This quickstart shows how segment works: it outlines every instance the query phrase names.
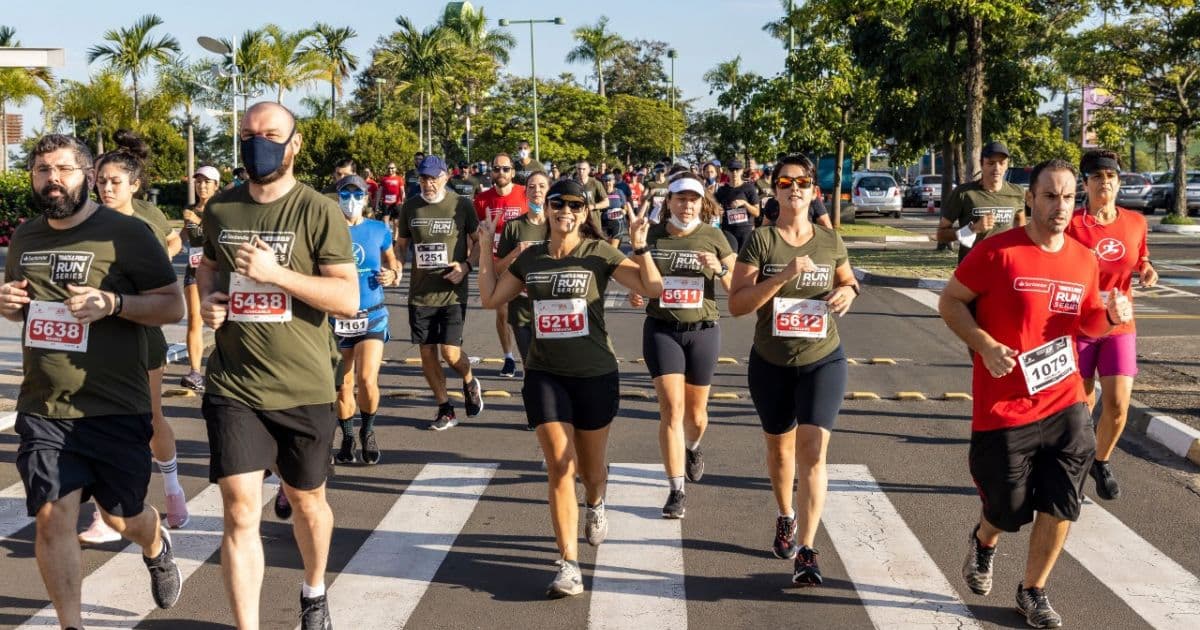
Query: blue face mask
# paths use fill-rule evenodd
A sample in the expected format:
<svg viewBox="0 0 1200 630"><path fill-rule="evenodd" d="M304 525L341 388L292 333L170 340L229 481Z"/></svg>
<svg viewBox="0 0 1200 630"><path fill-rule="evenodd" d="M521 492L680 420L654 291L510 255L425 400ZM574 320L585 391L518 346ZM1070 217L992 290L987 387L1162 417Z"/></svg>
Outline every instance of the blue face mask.
<svg viewBox="0 0 1200 630"><path fill-rule="evenodd" d="M543 206L530 202L528 204L529 208L529 212L535 215L540 215L543 211Z"/></svg>
<svg viewBox="0 0 1200 630"><path fill-rule="evenodd" d="M247 171L248 176L252 181L264 179L276 172L282 167L287 147L295 132L295 126L287 138L282 142L277 143L258 135L239 141L243 164Z"/></svg>

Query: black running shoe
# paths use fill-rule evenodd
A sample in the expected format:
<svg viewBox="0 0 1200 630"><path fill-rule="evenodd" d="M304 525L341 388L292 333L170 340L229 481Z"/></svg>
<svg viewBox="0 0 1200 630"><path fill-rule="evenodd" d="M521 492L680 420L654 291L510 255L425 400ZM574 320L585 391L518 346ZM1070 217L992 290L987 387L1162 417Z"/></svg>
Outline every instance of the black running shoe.
<svg viewBox="0 0 1200 630"><path fill-rule="evenodd" d="M688 482L697 482L702 478L705 470L705 466L702 450L698 447L693 450L685 448L686 462L685 473Z"/></svg>
<svg viewBox="0 0 1200 630"><path fill-rule="evenodd" d="M428 428L435 431L443 431L457 425L458 423L453 407L446 405L439 408L437 415Z"/></svg>
<svg viewBox="0 0 1200 630"><path fill-rule="evenodd" d="M776 557L783 559L791 559L795 557L797 552L797 547L795 543L795 539L797 531L797 526L794 519L786 516L778 516L777 521L776 534L773 543L773 551Z"/></svg>
<svg viewBox="0 0 1200 630"><path fill-rule="evenodd" d="M1112 500L1117 499L1120 495L1120 487L1113 473L1110 463L1106 461L1094 461L1091 467L1090 473L1095 482L1097 495L1104 500Z"/></svg>
<svg viewBox="0 0 1200 630"><path fill-rule="evenodd" d="M1026 617L1027 624L1034 628L1057 628L1062 626L1062 618L1052 607L1043 588L1024 588L1022 583L1018 588L1016 595L1016 609Z"/></svg>
<svg viewBox="0 0 1200 630"><path fill-rule="evenodd" d="M686 493L682 490L670 490L667 501L662 509L663 517L669 519L681 519L685 516L686 508Z"/></svg>
<svg viewBox="0 0 1200 630"><path fill-rule="evenodd" d="M993 563L995 548L984 547L978 540L977 535L979 527L977 524L969 536L969 549L962 568L962 574L965 581L972 592L978 595L985 595L989 594L993 584Z"/></svg>
<svg viewBox="0 0 1200 630"><path fill-rule="evenodd" d="M471 382L463 384L463 391L467 416L469 418L477 416L484 408L484 403L482 398L481 385L476 377Z"/></svg>
<svg viewBox="0 0 1200 630"><path fill-rule="evenodd" d="M792 579L793 583L802 586L814 586L821 585L823 581L816 558L818 551L806 546L801 546L795 558L793 575Z"/></svg>
<svg viewBox="0 0 1200 630"><path fill-rule="evenodd" d="M322 595L314 598L306 598L301 595L301 630L332 630L333 626L326 595Z"/></svg>
<svg viewBox="0 0 1200 630"><path fill-rule="evenodd" d="M353 434L344 434L342 440L340 450L334 455L334 460L336 464L350 464L354 463L356 459L355 454L355 440Z"/></svg>
<svg viewBox="0 0 1200 630"><path fill-rule="evenodd" d="M182 580L179 569L174 559L170 536L166 528L160 528L163 548L158 557L153 559L143 556L143 560L149 572L151 580L151 590L154 601L159 608L166 609L171 607L178 601L181 591Z"/></svg>
<svg viewBox="0 0 1200 630"><path fill-rule="evenodd" d="M281 485L277 492L273 505L274 512L277 518L285 521L291 518L293 510L291 505Z"/></svg>
<svg viewBox="0 0 1200 630"><path fill-rule="evenodd" d="M515 360L510 357L506 357L498 376L509 378L515 377L516 373L516 367Z"/></svg>
<svg viewBox="0 0 1200 630"><path fill-rule="evenodd" d="M378 463L381 458L381 452L377 444L375 432L364 430L360 432L360 441L362 445L362 461L368 465L373 465Z"/></svg>

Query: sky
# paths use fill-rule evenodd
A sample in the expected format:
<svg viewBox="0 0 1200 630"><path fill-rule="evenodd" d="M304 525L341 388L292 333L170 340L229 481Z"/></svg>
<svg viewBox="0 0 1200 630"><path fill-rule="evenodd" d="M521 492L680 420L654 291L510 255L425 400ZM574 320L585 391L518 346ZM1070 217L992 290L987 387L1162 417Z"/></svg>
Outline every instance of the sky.
<svg viewBox="0 0 1200 630"><path fill-rule="evenodd" d="M84 80L102 64L87 65L86 49L101 42L105 30L130 27L140 15L153 12L165 20L151 35L171 34L178 40L185 55L192 59L214 58L196 43L198 35L225 38L272 22L289 31L309 27L318 22L354 27L359 36L351 42L352 51L360 57L360 70L370 62L369 51L381 36L396 30L395 17L405 14L420 28L433 24L442 14L445 2L354 0L344 2L209 0L188 3L127 0L114 4L92 1L64 0L57 2L6 0L0 23L15 28L18 40L26 47L66 48L67 64L53 70L59 79ZM743 70L771 77L784 69L782 44L763 33L761 26L783 15L780 0L698 0L659 2L640 0L609 0L597 4L610 19L610 29L627 39L664 40L678 50L674 77L684 99L696 99L700 109L716 105L701 76L717 64L741 54ZM560 10L547 9L550 3L526 0L480 1L471 4L484 10L490 20L564 17L566 25L536 24L536 63L539 77L548 78L571 71L582 81L591 70L583 64L567 64L564 57L573 46L572 29L596 23L602 12L582 12L576 3L563 3ZM525 76L530 72L529 25L509 27L518 42L504 71ZM33 101L12 111L24 114L26 134L43 124L41 105ZM325 96L329 85L319 84L284 97L284 103L293 106L310 91ZM664 59L664 68L669 74L669 62Z"/></svg>

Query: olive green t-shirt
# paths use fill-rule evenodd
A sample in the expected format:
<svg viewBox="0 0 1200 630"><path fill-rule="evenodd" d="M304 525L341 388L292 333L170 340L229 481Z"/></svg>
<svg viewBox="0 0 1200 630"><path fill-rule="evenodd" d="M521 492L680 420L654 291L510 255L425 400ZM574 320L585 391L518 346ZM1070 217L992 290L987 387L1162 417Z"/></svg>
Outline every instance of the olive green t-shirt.
<svg viewBox="0 0 1200 630"><path fill-rule="evenodd" d="M703 321L716 321L719 317L715 291L716 278L712 270L702 265L698 254L711 252L721 261L733 253L727 240L719 229L702 223L686 236L670 235L667 222L650 227L647 237L647 244L663 278L664 288L662 297L651 299L646 308L647 316L669 322L692 323Z"/></svg>
<svg viewBox="0 0 1200 630"><path fill-rule="evenodd" d="M193 224L185 222L183 230L183 236L186 236L186 241L189 247L203 247L203 229L200 223ZM204 213L202 209L197 206L188 209L190 209L202 219Z"/></svg>
<svg viewBox="0 0 1200 630"><path fill-rule="evenodd" d="M992 192L983 190L979 180L956 187L944 200L941 209L941 217L947 219L960 229L975 220L976 211L993 212L997 217L994 229L977 235L976 243L989 236L1005 231L1013 226L1016 215L1024 212L1024 190L1019 186L1010 182L1003 182L1000 191ZM958 259L960 263L971 248L960 245L958 252Z"/></svg>
<svg viewBox="0 0 1200 630"><path fill-rule="evenodd" d="M824 296L833 289L836 268L849 259L846 247L836 231L814 224L814 234L809 241L798 247L793 247L784 240L775 226L756 228L738 256L738 262L756 267L758 271L756 282L762 282L781 272L798 256L809 256L818 268L818 272L807 272L789 281L758 310L753 347L764 360L779 366L802 366L818 361L836 350L840 343L835 316L825 312Z"/></svg>
<svg viewBox="0 0 1200 630"><path fill-rule="evenodd" d="M519 247L521 243L539 244L547 242L549 233L548 223L545 219L541 224L534 224L528 221L529 214L525 214L515 219L505 222L497 251L497 257L502 259L506 257ZM524 292L509 303L508 314L508 323L515 327L527 325L531 320L532 307L528 294Z"/></svg>
<svg viewBox="0 0 1200 630"><path fill-rule="evenodd" d="M591 206L608 201L608 194L604 184L594 177L589 177L587 184L581 184L585 192L587 203ZM602 227L602 210L591 209L589 217L598 234L604 234Z"/></svg>
<svg viewBox="0 0 1200 630"><path fill-rule="evenodd" d="M539 162L531 158L527 163L522 164L519 159L514 158L514 176L513 181L517 184L524 186L531 175L537 172L545 172L543 165Z"/></svg>
<svg viewBox="0 0 1200 630"><path fill-rule="evenodd" d="M133 199L132 204L134 212L134 216L145 222L149 225L165 251L167 248L167 240L172 232L172 229L167 218L161 210L151 202L138 199Z"/></svg>
<svg viewBox="0 0 1200 630"><path fill-rule="evenodd" d="M326 314L304 302L281 294L273 285L251 286L239 296L231 292L237 249L256 238L271 246L279 263L294 272L317 277L321 265L355 264L345 220L337 204L306 185L298 183L280 199L264 204L252 200L249 186L240 186L219 194L208 203L202 218L205 258L216 262L218 269L214 290L230 294L228 319L215 333L216 346L208 361L207 392L234 399L256 410L278 410L331 402L335 399L332 337ZM290 304L291 314L287 321L268 321L288 318L280 313Z"/></svg>
<svg viewBox="0 0 1200 630"><path fill-rule="evenodd" d="M30 321L32 305L24 308L26 323L22 336L24 376L17 401L17 411L58 419L74 419L109 415L150 413L146 334L143 326L119 317L106 317L86 326L87 349L65 348L82 338L84 328L73 328L70 320L47 323L41 316ZM175 282L175 274L169 260L144 222L106 207L100 207L79 225L62 231L51 227L43 216L32 219L19 226L13 236L6 259L6 280L27 279L30 299L48 304L37 311L60 304L69 297L67 283L130 295L162 288ZM57 348L29 346L28 342L44 346L67 342ZM89 200L85 213L96 205Z"/></svg>
<svg viewBox="0 0 1200 630"><path fill-rule="evenodd" d="M517 278L523 281L533 305L533 337L529 351L527 367L564 376L584 378L605 375L617 370L615 355L605 324L604 298L609 279L616 268L627 257L606 242L594 239L585 239L567 257L556 259L550 256L548 244L534 245L520 255L508 269Z"/></svg>
<svg viewBox="0 0 1200 630"><path fill-rule="evenodd" d="M431 204L418 195L408 198L401 207L398 223L399 237L412 240L414 251L414 262L410 277L409 303L415 306L439 307L467 303L469 275L456 285L445 279L444 274L451 263L468 261L468 237L478 229L478 219L471 201L447 189L444 198L436 204Z"/></svg>
<svg viewBox="0 0 1200 630"><path fill-rule="evenodd" d="M642 198L650 200L650 206L646 215L652 223L658 223L664 218L663 211L664 202L668 193L668 184L664 179L663 183L652 181L645 183L645 192Z"/></svg>

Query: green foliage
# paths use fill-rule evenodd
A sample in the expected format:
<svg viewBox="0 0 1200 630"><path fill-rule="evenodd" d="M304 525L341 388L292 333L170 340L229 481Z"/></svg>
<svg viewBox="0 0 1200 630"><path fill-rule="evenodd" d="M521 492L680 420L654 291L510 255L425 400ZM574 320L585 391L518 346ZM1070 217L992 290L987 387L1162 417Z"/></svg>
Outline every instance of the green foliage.
<svg viewBox="0 0 1200 630"><path fill-rule="evenodd" d="M1015 166L1030 166L1049 159L1060 158L1077 165L1082 151L1078 142L1064 140L1060 128L1053 125L1050 120L1044 116L1035 115L1014 121L1012 125L995 137L1011 150L1010 163Z"/></svg>
<svg viewBox="0 0 1200 630"><path fill-rule="evenodd" d="M419 149L417 136L408 126L395 123L379 126L374 123L367 123L357 127L347 142L348 156L356 160L360 174L364 167L370 167L374 173L384 173L388 161L402 162L404 157L413 155Z"/></svg>
<svg viewBox="0 0 1200 630"><path fill-rule="evenodd" d="M1161 221L1162 224L1169 225L1192 225L1195 223L1188 215L1168 214Z"/></svg>
<svg viewBox="0 0 1200 630"><path fill-rule="evenodd" d="M669 77L664 67L667 52L670 47L667 42L637 39L629 41L615 53L611 63L604 69L606 95L613 96L623 94L670 102L670 88Z"/></svg>
<svg viewBox="0 0 1200 630"><path fill-rule="evenodd" d="M327 118L303 120L297 121L297 132L302 136L302 144L299 154L295 157L294 170L298 178L319 190L328 182L336 162L351 156L349 147L352 134L341 124Z"/></svg>
<svg viewBox="0 0 1200 630"><path fill-rule="evenodd" d="M0 246L7 246L13 231L24 219L37 216L37 211L32 208L32 200L30 184L30 176L28 172L15 171L6 173L0 173Z"/></svg>
<svg viewBox="0 0 1200 630"><path fill-rule="evenodd" d="M619 93L612 98L610 103L613 115L613 124L610 135L614 151L633 163L652 162L670 153L670 144L672 137L678 141L685 129L683 116L677 111L672 111L669 104L662 101Z"/></svg>
<svg viewBox="0 0 1200 630"><path fill-rule="evenodd" d="M187 165L187 147L186 140L174 126L163 120L145 119L135 128L150 147L150 155L146 168L146 179L151 182L183 180L189 175L186 171Z"/></svg>
<svg viewBox="0 0 1200 630"><path fill-rule="evenodd" d="M571 79L560 79L538 82L540 159L564 163L583 157L598 158L601 154L597 149L601 133L607 132L612 126L610 108L605 99L577 85ZM532 83L529 79L506 76L482 102L479 115L473 119L473 156L490 156L501 151L512 152L519 140L533 140L532 123Z"/></svg>

